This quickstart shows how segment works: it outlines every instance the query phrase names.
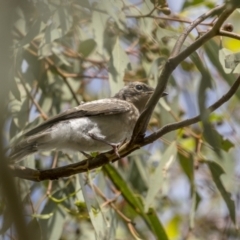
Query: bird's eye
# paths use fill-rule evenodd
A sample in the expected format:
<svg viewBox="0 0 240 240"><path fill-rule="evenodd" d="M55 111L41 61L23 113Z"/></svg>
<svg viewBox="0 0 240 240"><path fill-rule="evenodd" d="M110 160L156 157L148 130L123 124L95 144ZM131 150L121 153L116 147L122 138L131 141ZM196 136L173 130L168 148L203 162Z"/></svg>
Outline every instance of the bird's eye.
<svg viewBox="0 0 240 240"><path fill-rule="evenodd" d="M135 87L138 91L143 90L143 86L141 85L136 85L136 87Z"/></svg>

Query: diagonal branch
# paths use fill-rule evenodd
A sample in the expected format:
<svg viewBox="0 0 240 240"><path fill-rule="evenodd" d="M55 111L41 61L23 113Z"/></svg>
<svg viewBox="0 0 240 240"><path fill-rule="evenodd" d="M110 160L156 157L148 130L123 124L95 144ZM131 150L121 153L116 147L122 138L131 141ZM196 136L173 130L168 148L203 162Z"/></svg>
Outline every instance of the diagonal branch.
<svg viewBox="0 0 240 240"><path fill-rule="evenodd" d="M213 15L215 15L219 13L219 12L224 10L226 6L225 4L218 6L215 8L206 13L205 13L198 18L189 25L185 30L179 37L175 45L171 54L171 58L172 57L178 56L176 55L179 54L179 53L183 45L183 44L187 37L193 29L197 26L207 18ZM217 24L217 23L213 25L215 26L215 29ZM218 20L219 21L220 17Z"/></svg>
<svg viewBox="0 0 240 240"><path fill-rule="evenodd" d="M178 122L166 125L160 129L156 132L150 135L144 139L144 144L149 144L166 134L166 133L182 128L198 122L201 120L200 117L200 115L195 116L195 117ZM240 76L239 76L227 93L220 98L220 99L210 106L209 105L208 109L211 113L221 106L231 98L235 93L238 89L240 84Z"/></svg>
<svg viewBox="0 0 240 240"><path fill-rule="evenodd" d="M48 118L48 117L38 103L31 94L27 88L26 84L20 72L18 72L18 76L23 87L26 93L29 98L33 103L41 115L44 120L47 120Z"/></svg>
<svg viewBox="0 0 240 240"><path fill-rule="evenodd" d="M201 16L195 21L190 26L178 39L171 55L172 57L168 59L160 75L157 86L153 94L142 113L137 122L134 129L132 138L131 143L135 142L143 137L148 125L151 116L155 107L166 87L169 78L174 69L176 68L179 63L189 56L200 47L207 41L217 35L222 24L227 18L237 7L233 4L228 3L214 9L215 11L212 10L205 14ZM195 26L208 17L213 15L213 13L218 14L220 9L225 9L219 17L211 29L207 33L200 37L192 44L176 56L177 52L178 53L181 46L186 37L186 34L190 32Z"/></svg>
<svg viewBox="0 0 240 240"><path fill-rule="evenodd" d="M34 181L41 181L51 179L51 180L56 179L63 177L67 177L81 172L86 172L95 168L100 167L107 163L117 161L118 158L113 151L108 152L100 154L95 158L91 158L72 164L52 169L44 170L36 170L24 167L23 166L11 165L10 168L14 176ZM200 115L195 117L175 123L169 124L165 126L156 132L145 138L141 142L130 145L126 144L121 147L118 153L123 157L128 155L135 150L152 142L156 140L165 134L183 127L185 127L200 121ZM240 75L226 94L208 108L212 112L218 108L226 102L235 94L238 89L240 85Z"/></svg>

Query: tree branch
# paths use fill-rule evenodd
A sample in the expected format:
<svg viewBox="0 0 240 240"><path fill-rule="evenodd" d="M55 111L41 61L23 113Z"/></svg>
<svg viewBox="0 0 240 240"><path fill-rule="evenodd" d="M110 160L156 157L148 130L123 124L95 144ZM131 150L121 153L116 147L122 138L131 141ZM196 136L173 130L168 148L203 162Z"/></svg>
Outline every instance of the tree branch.
<svg viewBox="0 0 240 240"><path fill-rule="evenodd" d="M27 95L35 106L41 115L44 120L47 120L48 118L48 117L38 103L31 94L27 88L26 84L20 72L18 72L18 76L23 87Z"/></svg>
<svg viewBox="0 0 240 240"><path fill-rule="evenodd" d="M144 144L149 144L161 137L165 134L172 131L185 127L198 122L201 120L200 117L200 115L196 115L198 116L188 119L178 122L166 125L160 129L156 132L150 135L144 139ZM210 106L208 108L209 111L212 112L214 111L230 99L235 93L238 89L240 84L240 76L239 76L227 93L220 98L220 99Z"/></svg>
<svg viewBox="0 0 240 240"><path fill-rule="evenodd" d="M118 160L118 158L113 151L108 152L100 154L94 158L90 158L73 164L52 169L44 170L36 170L24 167L23 166L11 165L10 168L14 176L34 181L52 180L57 179L63 177L67 177L79 173L88 171L104 165L110 162L114 162ZM128 155L135 150L152 142L156 140L165 134L183 127L185 127L200 121L200 115L180 122L169 124L165 126L156 132L145 138L137 144L126 144L119 148L119 154L123 157ZM239 76L227 93L217 101L208 108L211 112L218 108L226 102L235 94L239 87L240 83L240 76Z"/></svg>
<svg viewBox="0 0 240 240"><path fill-rule="evenodd" d="M218 33L220 28L223 23L232 12L236 9L235 5L228 3L216 8L201 16L190 25L187 29L178 39L172 52L171 56L166 63L160 75L157 86L152 96L148 102L144 110L136 123L131 141L131 143L135 142L139 139L141 139L144 134L146 130L151 116L155 107L166 87L169 78L171 74L178 64L194 52L208 40L219 34ZM210 30L205 34L199 38L192 44L180 53L176 55L179 51L183 43L186 38L186 34L190 32L197 24L207 18L207 17L217 13L223 9L225 9L214 24L211 30Z"/></svg>
<svg viewBox="0 0 240 240"><path fill-rule="evenodd" d="M220 36L222 36L232 38L238 40L240 40L240 35L236 33L222 30L220 30L218 34Z"/></svg>

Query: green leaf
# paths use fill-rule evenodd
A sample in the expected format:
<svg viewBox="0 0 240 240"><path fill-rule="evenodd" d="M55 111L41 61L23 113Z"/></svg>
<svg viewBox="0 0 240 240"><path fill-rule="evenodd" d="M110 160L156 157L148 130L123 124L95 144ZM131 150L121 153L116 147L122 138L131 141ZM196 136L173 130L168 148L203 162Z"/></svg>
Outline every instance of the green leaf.
<svg viewBox="0 0 240 240"><path fill-rule="evenodd" d="M37 219L33 218L35 219L31 220L27 226L27 230L31 239L37 240L41 240L42 238L42 233L40 225Z"/></svg>
<svg viewBox="0 0 240 240"><path fill-rule="evenodd" d="M53 41L62 37L62 35L61 31L57 28L55 23L53 22L47 26L45 32L43 40L40 46L40 47L45 45L48 44L52 43Z"/></svg>
<svg viewBox="0 0 240 240"><path fill-rule="evenodd" d="M233 146L234 148L234 145L231 141L227 139L223 139L223 137L224 136L220 135L222 138L221 143L221 147L224 151L228 152Z"/></svg>
<svg viewBox="0 0 240 240"><path fill-rule="evenodd" d="M82 41L79 45L79 46L78 50L80 54L84 57L88 57L94 50L97 45L98 44L94 41L96 40L90 39L86 39L88 40Z"/></svg>
<svg viewBox="0 0 240 240"><path fill-rule="evenodd" d="M148 178L146 170L146 162L144 161L145 157L147 157L146 153L142 153L142 155L139 154L134 156L135 157L128 156L130 165L127 179L132 184L133 188L137 190L139 192L145 192L148 188Z"/></svg>
<svg viewBox="0 0 240 240"><path fill-rule="evenodd" d="M165 172L169 166L176 158L177 151L176 142L172 142L171 144L166 150L162 156L159 162L159 164L152 175L149 176L149 187L146 198L145 199L145 204L144 211L147 212L154 200L154 199L159 191L161 190L163 182L165 178Z"/></svg>
<svg viewBox="0 0 240 240"><path fill-rule="evenodd" d="M162 225L160 221L159 222L159 218L156 211L154 209L150 208L149 209L147 215L148 218L151 224L153 230L154 228L156 235L157 239L162 240L167 240L168 238L168 237L165 230Z"/></svg>
<svg viewBox="0 0 240 240"><path fill-rule="evenodd" d="M5 208L0 216L1 218L0 231L0 235L4 234L12 225L14 223L12 217L11 219L11 215L10 215L8 210L6 209L6 205ZM4 205L3 204L3 202L1 202L1 205ZM2 207L3 207L3 206L0 206Z"/></svg>
<svg viewBox="0 0 240 240"><path fill-rule="evenodd" d="M227 68L231 68L229 69L234 70L233 73L238 73L240 72L236 72L237 68L238 65L239 67L240 61L240 52L236 52L238 53L233 53L226 56L225 63L225 67ZM238 69L239 71L239 68Z"/></svg>
<svg viewBox="0 0 240 240"><path fill-rule="evenodd" d="M62 31L62 35L64 35L68 33L72 25L73 20L71 12L71 10L70 10L68 5L66 4L65 6L61 6L61 4L58 8L57 13L59 17L59 26Z"/></svg>
<svg viewBox="0 0 240 240"><path fill-rule="evenodd" d="M208 42L204 44L204 48L208 57L212 63L212 66L216 66L215 67L222 77L222 79L226 81L228 84L232 85L235 81L235 76L232 74L226 74L223 68L219 59L220 58L218 54L219 54L219 47L215 41L213 40L209 40ZM236 94L239 99L240 99L240 91L237 91Z"/></svg>
<svg viewBox="0 0 240 240"><path fill-rule="evenodd" d="M19 129L16 124L15 121L12 120L10 126L10 139L11 139L17 135L15 134L17 134Z"/></svg>
<svg viewBox="0 0 240 240"><path fill-rule="evenodd" d="M193 229L195 224L194 219L195 221L195 216L197 208L201 200L201 198L199 194L195 191L195 187L194 189L194 193L193 191L192 198L191 209L189 219L190 217L190 228Z"/></svg>
<svg viewBox="0 0 240 240"><path fill-rule="evenodd" d="M86 181L84 177L84 174L78 174L80 184L82 192L85 202L86 203L90 219L94 229L97 239L101 239L106 238L108 239L109 230L109 224L107 218L106 218L104 213L102 210L94 191L92 191L93 196L89 198L89 189L87 189L86 185ZM74 154L75 161L77 161L77 154ZM90 175L88 175L88 181L91 182Z"/></svg>
<svg viewBox="0 0 240 240"><path fill-rule="evenodd" d="M91 7L88 0L82 0L75 3L78 4L83 7L90 8Z"/></svg>
<svg viewBox="0 0 240 240"><path fill-rule="evenodd" d="M191 186L192 188L194 184L194 163L193 156L191 155L188 157L185 156L181 154L178 154L178 156L179 162L184 172L188 178Z"/></svg>
<svg viewBox="0 0 240 240"><path fill-rule="evenodd" d="M122 194L124 198L133 209L134 210L139 214L140 214L148 226L149 228L155 235L159 240L168 240L168 238L164 228L162 224L157 216L156 212L152 209L150 209L149 214L144 212L144 207L142 202L140 198L136 197L132 190L126 182L114 167L113 165L109 164L103 166L103 170Z"/></svg>
<svg viewBox="0 0 240 240"><path fill-rule="evenodd" d="M92 25L94 30L95 38L96 42L98 46L98 50L101 55L103 52L103 39L104 33L103 35L104 29L104 25L107 20L108 16L108 15L97 11L93 11L92 18Z"/></svg>
<svg viewBox="0 0 240 240"><path fill-rule="evenodd" d="M210 9L214 7L214 5L213 1L199 0L187 0L189 1L184 1L184 3L182 7L182 11L183 10L187 8L194 7L200 6L198 7L202 6L210 8Z"/></svg>
<svg viewBox="0 0 240 240"><path fill-rule="evenodd" d="M66 213L61 207L61 206L55 203L49 199L42 212L41 215L45 216L49 215L49 217L52 213L52 217L51 217L48 219L39 219L39 223L41 228L41 231L43 235L43 238L41 239L60 239L60 237L62 233L64 222L65 224ZM55 196L56 198L61 196L57 195L59 196Z"/></svg>
<svg viewBox="0 0 240 240"><path fill-rule="evenodd" d="M121 39L117 38L117 41L113 49L109 64L109 80L111 92L112 96L113 95L119 91L124 85L123 79L125 74L125 70L127 69L127 65L129 64L129 59L127 55L120 45L120 40Z"/></svg>
<svg viewBox="0 0 240 240"><path fill-rule="evenodd" d="M203 120L203 125L204 131L203 133L204 137L208 143L212 146L217 155L221 158L222 158L222 155L220 150L221 148L221 143L219 137L219 136L215 130L213 128L211 124L207 120Z"/></svg>
<svg viewBox="0 0 240 240"><path fill-rule="evenodd" d="M221 157L220 147L220 143L213 129L209 120L210 113L208 109L206 107L206 91L207 89L212 87L211 84L211 80L212 80L211 76L208 71L203 65L197 53L193 53L191 57L201 74L202 75L198 92L198 103L200 112L200 116L203 126L203 130L204 128L203 134L206 140L213 148L219 157Z"/></svg>
<svg viewBox="0 0 240 240"><path fill-rule="evenodd" d="M231 194L228 192L226 190L221 180L221 175L225 173L223 169L220 165L215 162L211 161L204 161L209 167L210 171L212 175L213 180L221 194L226 204L229 211L230 217L233 223L236 224L235 205L234 201L231 198Z"/></svg>
<svg viewBox="0 0 240 240"><path fill-rule="evenodd" d="M40 12L39 16L42 20L44 23L48 23L47 22L51 16L51 5L47 3L47 2L46 0L44 4L44 1L36 1L36 8L38 11L39 14Z"/></svg>
<svg viewBox="0 0 240 240"><path fill-rule="evenodd" d="M43 219L48 219L52 217L53 215L53 213L48 213L50 214L32 214L33 219L34 218Z"/></svg>
<svg viewBox="0 0 240 240"><path fill-rule="evenodd" d="M212 82L211 84L212 78L210 74L208 69L204 66L202 61L199 56L195 51L190 57L193 62L201 74L202 76L201 82L202 86L201 86L204 90L208 88L212 88Z"/></svg>
<svg viewBox="0 0 240 240"><path fill-rule="evenodd" d="M13 77L11 82L10 85L10 90L14 97L19 101L21 101L21 96L20 92L18 88L18 86L15 80L14 81L14 77Z"/></svg>
<svg viewBox="0 0 240 240"><path fill-rule="evenodd" d="M30 43L34 38L38 36L43 28L44 27L45 27L40 18L36 19L34 23L32 25L30 29L27 33L25 37L20 41L19 45L22 46L23 46Z"/></svg>
<svg viewBox="0 0 240 240"><path fill-rule="evenodd" d="M20 112L19 113L18 122L19 126L21 129L25 127L28 123L29 114L28 116L29 110L29 98L27 98L23 101Z"/></svg>
<svg viewBox="0 0 240 240"><path fill-rule="evenodd" d="M234 144L229 140L225 138L224 137L224 136L220 134L214 129L212 129L212 131L215 135L218 140L218 141L220 144L220 149L225 150L223 151L228 152L230 148L234 147Z"/></svg>
<svg viewBox="0 0 240 240"><path fill-rule="evenodd" d="M124 6L124 3L122 1L114 0L109 0L107 1L101 1L101 4L98 4L98 8L104 11L107 11L108 17L108 19L110 19L109 16L113 19L114 19L114 23L115 21L117 25L119 28L122 24L121 20L123 20L123 18L121 19L119 18L123 15L120 14L123 12L122 10Z"/></svg>
<svg viewBox="0 0 240 240"><path fill-rule="evenodd" d="M199 204L201 200L201 198L197 192L196 193L196 189L194 179L194 160L192 155L191 155L188 157L185 156L181 154L178 154L178 156L179 162L184 172L188 178L190 183L191 189L191 198L192 198L190 214L189 219L190 217L190 227L193 228L194 228L194 224L195 214Z"/></svg>
<svg viewBox="0 0 240 240"><path fill-rule="evenodd" d="M234 144L229 140L225 138L214 129L210 126L211 128L211 132L209 131L208 130L206 135L204 135L204 136L212 134L216 140L217 143L216 144L214 149L217 148L218 148L218 151L223 150L226 152L228 152L233 146L234 148Z"/></svg>

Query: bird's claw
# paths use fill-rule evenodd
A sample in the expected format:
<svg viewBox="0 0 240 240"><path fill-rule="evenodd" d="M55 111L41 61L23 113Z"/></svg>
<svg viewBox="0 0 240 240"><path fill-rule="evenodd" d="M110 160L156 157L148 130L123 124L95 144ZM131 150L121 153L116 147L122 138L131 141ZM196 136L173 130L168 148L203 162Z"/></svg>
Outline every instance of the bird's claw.
<svg viewBox="0 0 240 240"><path fill-rule="evenodd" d="M118 151L118 145L113 145L112 143L111 147L112 146L114 152L120 160L120 158L121 158Z"/></svg>
<svg viewBox="0 0 240 240"><path fill-rule="evenodd" d="M91 155L84 152L85 151L79 151L87 158L92 158L92 156Z"/></svg>

